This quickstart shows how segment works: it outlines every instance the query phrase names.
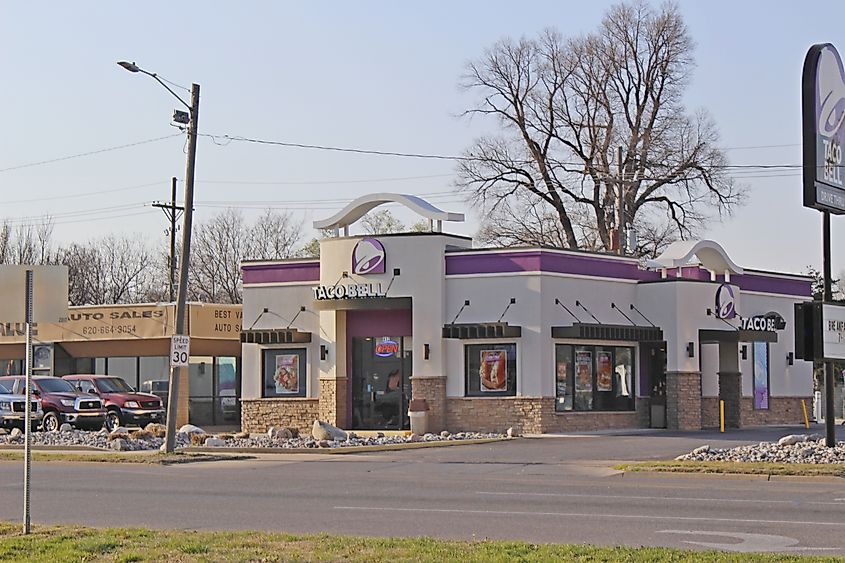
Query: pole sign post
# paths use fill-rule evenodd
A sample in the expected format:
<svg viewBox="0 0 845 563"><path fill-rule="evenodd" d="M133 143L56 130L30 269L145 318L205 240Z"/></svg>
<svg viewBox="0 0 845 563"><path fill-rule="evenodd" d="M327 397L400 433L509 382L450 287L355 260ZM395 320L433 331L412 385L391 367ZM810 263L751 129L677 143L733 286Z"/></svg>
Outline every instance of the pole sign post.
<svg viewBox="0 0 845 563"><path fill-rule="evenodd" d="M171 337L170 358L170 364L171 368L182 367L188 367L190 355L190 337L186 335L174 335Z"/></svg>
<svg viewBox="0 0 845 563"><path fill-rule="evenodd" d="M806 55L802 77L803 186L803 206L836 214L845 214L845 169L843 165L843 147L845 143L845 70L839 54L833 45L826 43L812 46Z"/></svg>

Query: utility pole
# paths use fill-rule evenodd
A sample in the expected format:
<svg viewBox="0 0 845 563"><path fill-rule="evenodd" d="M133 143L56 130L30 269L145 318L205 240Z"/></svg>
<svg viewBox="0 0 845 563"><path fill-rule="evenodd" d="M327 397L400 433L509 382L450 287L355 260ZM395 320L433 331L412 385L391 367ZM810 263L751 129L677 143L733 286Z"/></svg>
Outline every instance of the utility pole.
<svg viewBox="0 0 845 563"><path fill-rule="evenodd" d="M175 297L176 284L175 280L176 268L175 246L177 225L176 224L177 220L181 217L184 207L176 205L176 200L177 178L173 176L172 180L171 203L169 205L156 201L151 206L161 208L170 223L170 227L168 231L170 236L169 273L169 302L175 302Z"/></svg>
<svg viewBox="0 0 845 563"><path fill-rule="evenodd" d="M188 128L188 148L186 166L184 206L182 233L182 247L174 335L184 335L186 310L187 286L190 258L190 249L192 226L193 198L198 126L200 90L200 86L194 82L191 89L190 118ZM176 421L178 409L179 375L181 368L177 367L171 367L167 411L167 426L165 442L165 453L172 453L175 448Z"/></svg>

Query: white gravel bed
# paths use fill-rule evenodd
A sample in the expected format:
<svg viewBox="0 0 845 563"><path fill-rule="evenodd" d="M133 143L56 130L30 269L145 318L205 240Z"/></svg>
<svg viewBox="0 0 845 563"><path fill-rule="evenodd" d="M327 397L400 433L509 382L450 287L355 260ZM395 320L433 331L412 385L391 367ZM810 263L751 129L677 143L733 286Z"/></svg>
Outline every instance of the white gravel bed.
<svg viewBox="0 0 845 563"><path fill-rule="evenodd" d="M786 435L777 442L761 442L757 444L727 449L712 449L707 445L697 448L690 453L679 456L675 460L694 461L766 462L771 463L832 464L845 464L845 442L839 441L835 447L831 448L826 447L824 438L816 434L806 435Z"/></svg>
<svg viewBox="0 0 845 563"><path fill-rule="evenodd" d="M316 440L310 436L293 438L271 437L265 434L253 434L248 437L234 437L230 435L209 435L200 447L213 447L222 450L229 448L282 448L287 449L310 448L339 448L399 444L418 442L439 442L499 438L504 438L504 434L464 432L452 434L448 433L402 436L387 436L380 434L370 437L362 437L350 432L346 440ZM137 439L126 437L111 439L105 430L95 431L70 430L62 432L33 432L31 443L35 446L86 446L106 450L129 451L156 450L160 449L164 440L153 436ZM0 435L0 445L23 445L24 435ZM182 448L200 444L192 444L191 434L184 432L177 433L176 448Z"/></svg>

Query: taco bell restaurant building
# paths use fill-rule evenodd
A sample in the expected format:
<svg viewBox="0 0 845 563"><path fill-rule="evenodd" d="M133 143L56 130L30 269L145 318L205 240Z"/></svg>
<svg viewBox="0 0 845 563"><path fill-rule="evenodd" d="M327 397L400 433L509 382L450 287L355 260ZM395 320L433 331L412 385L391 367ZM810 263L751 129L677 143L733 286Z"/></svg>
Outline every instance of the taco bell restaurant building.
<svg viewBox="0 0 845 563"><path fill-rule="evenodd" d="M595 429L648 427L690 430L719 426L719 400L724 400L727 427L802 422L802 399L809 409L813 393L812 364L794 358L794 303L812 299L809 277L753 270L737 266L719 244L708 240L673 243L658 259L643 262L633 257L543 248L473 248L471 239L442 232L442 222L463 220L463 215L445 212L412 195L374 194L354 201L336 215L314 226L336 234L320 241L320 258L243 263L242 422L244 430L259 432L273 426L308 428L317 418L347 429L409 429L408 407L427 408L429 430L501 432L511 427L522 433L553 433ZM403 204L430 221L431 232L349 237L349 226L383 202Z"/></svg>

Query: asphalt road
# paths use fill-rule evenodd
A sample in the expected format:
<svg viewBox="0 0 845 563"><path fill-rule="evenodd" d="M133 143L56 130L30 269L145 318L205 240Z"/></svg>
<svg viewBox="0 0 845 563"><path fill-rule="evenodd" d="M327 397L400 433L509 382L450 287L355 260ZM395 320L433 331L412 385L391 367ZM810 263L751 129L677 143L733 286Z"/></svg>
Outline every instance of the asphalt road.
<svg viewBox="0 0 845 563"><path fill-rule="evenodd" d="M36 463L33 467L33 521L51 523L190 529L252 529L385 536L425 535L446 538L507 538L539 542L677 546L695 549L713 548L740 551L774 551L845 556L845 482L770 480L751 478L671 476L623 474L610 469L611 460L672 458L706 442L715 447L755 442L794 431L779 429L726 434L684 434L596 435L522 440L491 444L352 455L275 455L255 460L202 463L167 467L125 464ZM21 518L21 463L4 462L0 464L0 519L15 520Z"/></svg>

